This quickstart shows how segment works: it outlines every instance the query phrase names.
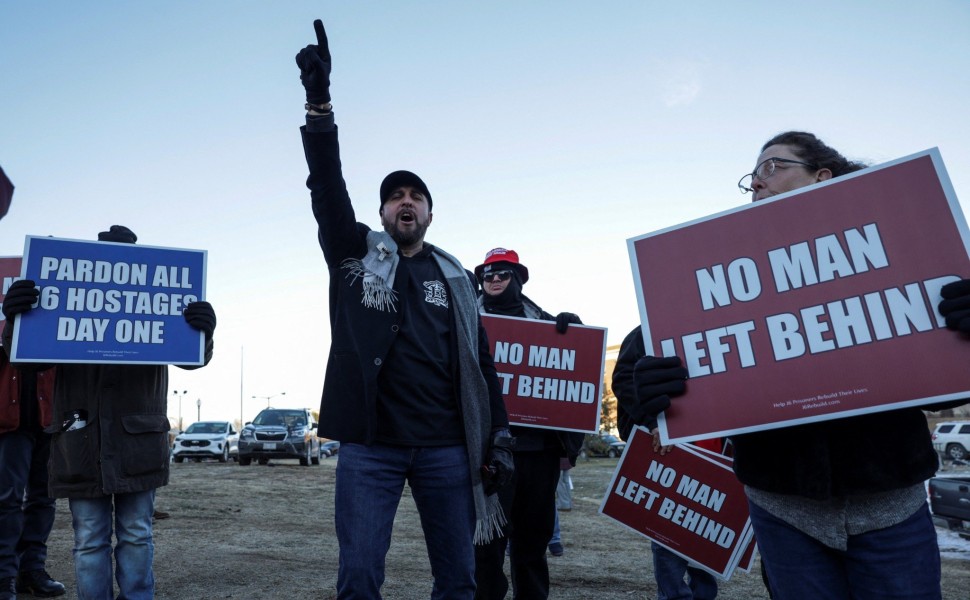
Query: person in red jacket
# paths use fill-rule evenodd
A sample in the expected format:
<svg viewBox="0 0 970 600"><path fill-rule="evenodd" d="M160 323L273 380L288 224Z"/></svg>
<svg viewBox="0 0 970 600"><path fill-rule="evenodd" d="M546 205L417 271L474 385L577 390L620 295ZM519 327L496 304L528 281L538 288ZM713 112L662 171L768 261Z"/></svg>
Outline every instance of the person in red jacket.
<svg viewBox="0 0 970 600"><path fill-rule="evenodd" d="M51 577L46 571L47 541L54 522L55 500L48 495L48 462L50 451L51 435L43 430L51 424L53 393L54 369L39 371L27 368L19 369L10 364L5 347L0 353L0 600L15 600L18 591L41 597L59 596L65 593L65 586Z"/></svg>

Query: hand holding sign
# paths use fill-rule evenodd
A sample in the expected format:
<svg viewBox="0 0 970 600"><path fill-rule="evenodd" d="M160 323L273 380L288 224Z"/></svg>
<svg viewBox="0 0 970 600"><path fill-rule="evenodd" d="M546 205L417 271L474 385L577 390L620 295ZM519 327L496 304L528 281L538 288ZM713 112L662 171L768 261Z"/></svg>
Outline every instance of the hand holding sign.
<svg viewBox="0 0 970 600"><path fill-rule="evenodd" d="M194 328L203 332L207 338L211 338L216 327L216 316L214 310L209 302L201 301L197 301L187 305L183 312L183 316L188 324Z"/></svg>
<svg viewBox="0 0 970 600"><path fill-rule="evenodd" d="M3 301L2 310L4 315L8 320L12 320L15 315L23 313L31 309L38 300L40 293L35 286L35 282L31 280L19 280L12 284L6 294Z"/></svg>
<svg viewBox="0 0 970 600"><path fill-rule="evenodd" d="M970 333L970 279L964 279L947 284L942 287L940 292L943 299L939 305L939 311L945 318L947 328L965 333Z"/></svg>
<svg viewBox="0 0 970 600"><path fill-rule="evenodd" d="M329 90L331 67L331 57L327 37L321 20L314 20L314 27L317 39L317 44L308 45L296 55L296 62L301 71L301 81L306 91L307 102L314 105L324 105L330 102L331 98Z"/></svg>
<svg viewBox="0 0 970 600"><path fill-rule="evenodd" d="M631 413L631 417L639 424L644 425L653 430L656 426L656 417L670 406L670 398L682 395L686 392L687 369L683 367L680 357L664 357L644 356L637 361L634 372L637 397L635 410L636 414Z"/></svg>
<svg viewBox="0 0 970 600"><path fill-rule="evenodd" d="M583 324L577 314L566 312L561 312L556 317L556 329L558 333L565 334L569 324Z"/></svg>

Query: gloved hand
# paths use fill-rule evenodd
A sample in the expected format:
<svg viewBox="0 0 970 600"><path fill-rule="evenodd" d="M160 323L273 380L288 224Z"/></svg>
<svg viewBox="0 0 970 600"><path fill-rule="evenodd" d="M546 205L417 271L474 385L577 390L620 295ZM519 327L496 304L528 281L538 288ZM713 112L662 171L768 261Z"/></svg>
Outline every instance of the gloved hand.
<svg viewBox="0 0 970 600"><path fill-rule="evenodd" d="M301 71L301 81L306 91L307 103L315 105L321 105L329 103L331 99L329 90L331 67L331 57L326 34L321 20L317 19L313 23L317 39L317 44L308 45L296 55L296 62Z"/></svg>
<svg viewBox="0 0 970 600"><path fill-rule="evenodd" d="M948 329L960 331L964 333L970 333L970 279L965 279L958 281L952 282L944 286L940 291L943 298L938 307L940 314L944 316L946 325Z"/></svg>
<svg viewBox="0 0 970 600"><path fill-rule="evenodd" d="M16 315L30 310L37 301L41 292L35 288L35 282L31 280L20 280L13 283L9 288L4 298L2 306L2 311L6 319L10 320Z"/></svg>
<svg viewBox="0 0 970 600"><path fill-rule="evenodd" d="M491 443L486 456L486 461L482 468L482 476L485 495L492 495L510 482L514 473L514 467L513 450L515 441L508 429L501 429L493 433Z"/></svg>
<svg viewBox="0 0 970 600"><path fill-rule="evenodd" d="M98 241L103 241L134 244L137 240L136 234L126 226L118 225L111 225L108 231L100 232L98 236Z"/></svg>
<svg viewBox="0 0 970 600"><path fill-rule="evenodd" d="M656 416L670 407L670 398L682 395L686 390L687 369L682 366L681 359L677 356L665 357L644 356L637 361L634 368L634 379L637 395L637 406L639 415L633 415L638 424L647 426L652 429L656 421Z"/></svg>
<svg viewBox="0 0 970 600"><path fill-rule="evenodd" d="M561 312L556 317L556 329L558 333L565 334L570 323L575 324L583 324L577 314L566 312Z"/></svg>
<svg viewBox="0 0 970 600"><path fill-rule="evenodd" d="M197 301L188 304L183 311L183 316L188 324L194 328L203 331L207 337L212 337L217 322L214 310L209 302L201 301Z"/></svg>

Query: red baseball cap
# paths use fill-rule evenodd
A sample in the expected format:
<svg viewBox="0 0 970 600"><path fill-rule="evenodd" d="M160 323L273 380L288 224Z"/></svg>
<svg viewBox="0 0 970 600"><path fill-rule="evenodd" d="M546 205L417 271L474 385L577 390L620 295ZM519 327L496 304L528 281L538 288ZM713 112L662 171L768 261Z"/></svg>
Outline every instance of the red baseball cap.
<svg viewBox="0 0 970 600"><path fill-rule="evenodd" d="M475 268L474 272L477 278L481 281L484 274L494 270L501 270L504 268L512 268L518 273L522 283L526 283L529 278L528 269L520 263L518 254L513 250L502 248L494 248L487 253L483 263ZM505 265L501 265L497 263L505 263Z"/></svg>

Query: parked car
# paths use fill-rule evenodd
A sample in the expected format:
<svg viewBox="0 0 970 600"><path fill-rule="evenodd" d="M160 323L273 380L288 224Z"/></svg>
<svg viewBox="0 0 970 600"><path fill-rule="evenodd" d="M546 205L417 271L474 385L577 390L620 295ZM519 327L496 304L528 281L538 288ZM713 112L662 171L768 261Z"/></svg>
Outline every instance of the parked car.
<svg viewBox="0 0 970 600"><path fill-rule="evenodd" d="M933 444L936 451L946 458L966 461L970 455L970 422L945 422L937 424L932 435Z"/></svg>
<svg viewBox="0 0 970 600"><path fill-rule="evenodd" d="M340 442L335 440L329 440L321 444L320 454L322 458L328 458L333 456L337 454L340 446Z"/></svg>
<svg viewBox="0 0 970 600"><path fill-rule="evenodd" d="M928 490L931 508L933 515L945 520L950 529L958 530L962 532L970 532L970 477L952 476L954 477L932 477L928 483Z"/></svg>
<svg viewBox="0 0 970 600"><path fill-rule="evenodd" d="M583 450L587 456L595 456L615 458L621 456L627 444L612 434L600 434L598 435L587 435L584 442Z"/></svg>
<svg viewBox="0 0 970 600"><path fill-rule="evenodd" d="M299 459L301 465L320 464L321 450L320 441L316 433L317 425L309 409L284 409L268 408L261 411L252 422L247 423L240 432L238 457L239 465L249 465L254 458L261 464L267 464L270 459Z"/></svg>
<svg viewBox="0 0 970 600"><path fill-rule="evenodd" d="M172 457L175 463L182 463L186 458L198 461L204 458L214 458L224 463L237 457L239 436L231 422L224 421L207 421L193 423L183 432L176 435L172 449Z"/></svg>

